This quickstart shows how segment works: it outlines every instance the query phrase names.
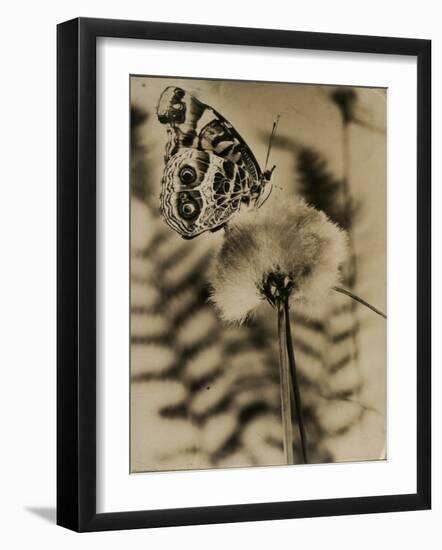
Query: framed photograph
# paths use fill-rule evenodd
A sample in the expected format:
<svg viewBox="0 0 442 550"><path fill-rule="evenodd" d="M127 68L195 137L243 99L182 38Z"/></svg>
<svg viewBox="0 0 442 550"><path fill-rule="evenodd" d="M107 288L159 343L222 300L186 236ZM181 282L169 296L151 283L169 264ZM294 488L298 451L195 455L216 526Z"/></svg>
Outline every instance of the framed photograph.
<svg viewBox="0 0 442 550"><path fill-rule="evenodd" d="M427 40L80 18L58 25L58 419L57 524L79 532L429 509L431 505L430 198L431 43Z"/></svg>

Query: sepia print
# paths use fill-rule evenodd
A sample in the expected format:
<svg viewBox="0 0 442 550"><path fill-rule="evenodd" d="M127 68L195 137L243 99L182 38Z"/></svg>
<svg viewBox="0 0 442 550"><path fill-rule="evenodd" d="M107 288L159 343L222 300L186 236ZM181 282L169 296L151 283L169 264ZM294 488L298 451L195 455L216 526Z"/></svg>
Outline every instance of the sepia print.
<svg viewBox="0 0 442 550"><path fill-rule="evenodd" d="M140 472L383 460L387 458L386 251L386 138L387 90L378 88L140 76L130 76L131 310L131 367L130 464L132 473Z"/></svg>

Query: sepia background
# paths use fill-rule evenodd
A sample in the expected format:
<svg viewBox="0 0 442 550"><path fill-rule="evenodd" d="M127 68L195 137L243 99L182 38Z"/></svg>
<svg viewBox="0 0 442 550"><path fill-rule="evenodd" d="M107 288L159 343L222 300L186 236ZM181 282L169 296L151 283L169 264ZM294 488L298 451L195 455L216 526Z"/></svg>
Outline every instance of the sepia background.
<svg viewBox="0 0 442 550"><path fill-rule="evenodd" d="M380 89L142 77L131 77L131 472L275 465L284 464L280 414L278 360L275 316L268 305L263 305L256 318L240 327L223 324L208 301L207 271L212 257L222 238L222 232L185 241L165 224L159 213L159 196L166 139L165 127L158 122L155 111L159 95L168 85L178 85L213 107L236 127L263 167L271 127L277 114L281 116L269 163L277 165L273 176L274 190L265 207L270 209L274 201L289 201L300 195L350 232L352 255L344 270L344 285L381 309L386 311L386 90ZM344 296L336 295L309 319L299 310L292 317L295 348L299 368L310 463L386 459L386 321Z"/></svg>

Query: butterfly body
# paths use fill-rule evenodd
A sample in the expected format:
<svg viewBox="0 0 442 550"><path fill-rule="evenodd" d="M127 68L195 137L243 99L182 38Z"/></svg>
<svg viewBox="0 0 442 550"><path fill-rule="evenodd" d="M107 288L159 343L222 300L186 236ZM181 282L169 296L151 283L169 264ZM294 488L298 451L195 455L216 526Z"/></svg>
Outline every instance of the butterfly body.
<svg viewBox="0 0 442 550"><path fill-rule="evenodd" d="M230 123L216 111L178 87L168 87L161 93L157 109L158 120L167 127L168 135L160 200L161 210L166 223L185 238L193 238L206 231L215 231L221 228L242 208L258 208L266 200L271 190L270 181L271 171L262 173L258 163L248 146Z"/></svg>

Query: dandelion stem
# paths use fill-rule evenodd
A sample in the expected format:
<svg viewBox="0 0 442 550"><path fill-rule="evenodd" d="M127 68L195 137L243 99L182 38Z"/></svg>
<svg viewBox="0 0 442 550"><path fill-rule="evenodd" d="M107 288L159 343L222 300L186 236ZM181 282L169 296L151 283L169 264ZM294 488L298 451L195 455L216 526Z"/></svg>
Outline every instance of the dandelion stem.
<svg viewBox="0 0 442 550"><path fill-rule="evenodd" d="M387 317L384 313L373 306L361 298L350 291L340 287L334 286L333 289L334 290L347 296L367 307L379 315L387 319Z"/></svg>
<svg viewBox="0 0 442 550"><path fill-rule="evenodd" d="M296 364L292 338L289 310L289 296L285 296L283 303L286 329L285 331L287 352L293 386L294 400L296 414L300 436L302 454L304 463L308 464L306 444L306 437L302 409L302 405Z"/></svg>
<svg viewBox="0 0 442 550"><path fill-rule="evenodd" d="M283 305L280 300L277 301L278 323L278 335L280 363L280 382L281 410L283 434L283 445L285 458L287 464L294 464L293 443L293 424L291 402L291 383L289 366L286 348L285 326L284 319L285 315Z"/></svg>

